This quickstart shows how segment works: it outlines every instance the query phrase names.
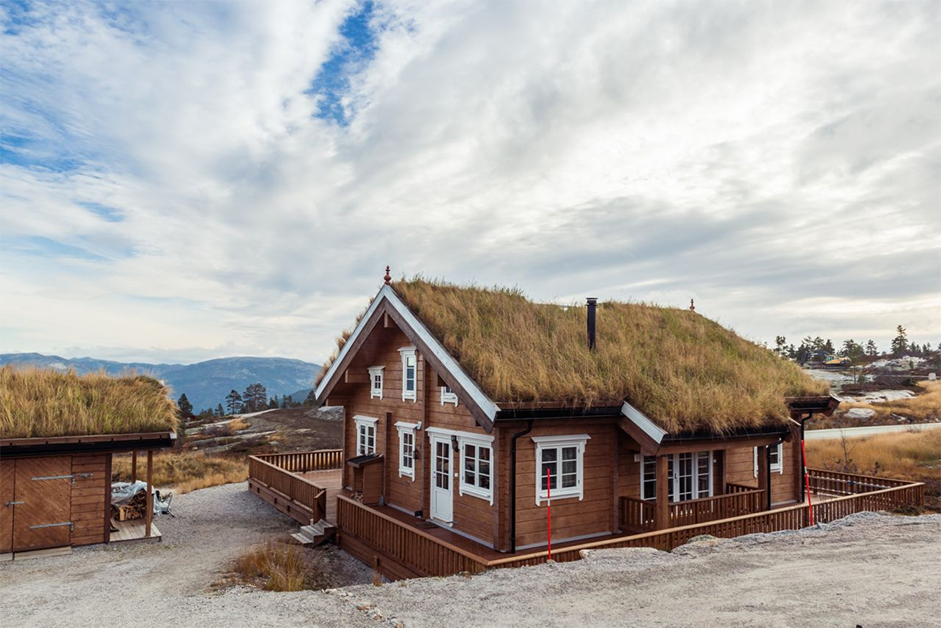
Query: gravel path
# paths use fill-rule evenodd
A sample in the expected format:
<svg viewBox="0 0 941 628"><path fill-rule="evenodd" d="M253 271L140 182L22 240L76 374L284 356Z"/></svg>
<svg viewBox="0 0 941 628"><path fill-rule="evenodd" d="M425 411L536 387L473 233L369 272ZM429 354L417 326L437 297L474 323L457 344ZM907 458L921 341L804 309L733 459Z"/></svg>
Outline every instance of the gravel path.
<svg viewBox="0 0 941 628"><path fill-rule="evenodd" d="M242 484L199 491L180 497L180 507L191 515L159 522L167 540L160 544L80 549L68 557L0 564L0 616L3 626L319 626L514 626L769 626L917 626L934 624L941 615L941 597L936 589L941 570L941 516L901 517L863 513L820 528L695 543L668 554L649 549L596 551L574 563L495 571L479 576L413 580L379 586L358 586L324 592L270 593L239 587L220 592L206 591L224 562L260 538L293 529L295 525L246 492Z"/></svg>

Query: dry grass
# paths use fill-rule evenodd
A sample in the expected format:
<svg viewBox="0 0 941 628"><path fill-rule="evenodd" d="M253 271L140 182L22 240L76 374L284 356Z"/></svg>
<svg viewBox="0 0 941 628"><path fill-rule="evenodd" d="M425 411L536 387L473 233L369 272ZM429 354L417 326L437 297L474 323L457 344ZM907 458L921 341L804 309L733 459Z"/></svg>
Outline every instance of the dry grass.
<svg viewBox="0 0 941 628"><path fill-rule="evenodd" d="M928 503L936 509L939 505L938 500L941 495L941 430L926 430L874 435L868 437L805 441L809 466L851 473L880 476L926 483L926 495Z"/></svg>
<svg viewBox="0 0 941 628"><path fill-rule="evenodd" d="M828 384L812 380L800 368L710 320L688 310L618 302L599 303L597 318L597 350L589 351L586 340L586 307L530 303L518 289L462 287L417 279L395 283L396 292L494 401L549 401L581 406L625 398L670 432L706 430L724 432L789 419L785 396L828 395Z"/></svg>
<svg viewBox="0 0 941 628"><path fill-rule="evenodd" d="M19 438L148 432L163 432L176 430L177 412L175 404L168 396L168 389L155 379L139 375L112 378L102 372L78 376L74 372L62 373L49 370L21 369L7 365L0 369L0 436L7 438Z"/></svg>
<svg viewBox="0 0 941 628"><path fill-rule="evenodd" d="M924 381L917 384L923 389L923 393L911 398L878 403L841 402L839 409L844 411L854 408L872 409L875 413L873 423L891 422L891 415L894 414L912 419L915 422L935 422L941 419L941 381Z"/></svg>
<svg viewBox="0 0 941 628"><path fill-rule="evenodd" d="M298 591L310 589L320 589L330 585L329 580L322 571L310 566L304 552L299 546L282 543L270 542L265 545L252 550L237 559L232 567L236 581L270 591Z"/></svg>
<svg viewBox="0 0 941 628"><path fill-rule="evenodd" d="M216 456L211 456L198 452L169 452L154 454L153 482L155 486L170 488L179 494L213 486L245 481L248 476L248 467L245 459ZM115 481L131 481L131 455L120 455L113 458L112 476ZM146 471L146 459L138 458L138 479L143 479Z"/></svg>

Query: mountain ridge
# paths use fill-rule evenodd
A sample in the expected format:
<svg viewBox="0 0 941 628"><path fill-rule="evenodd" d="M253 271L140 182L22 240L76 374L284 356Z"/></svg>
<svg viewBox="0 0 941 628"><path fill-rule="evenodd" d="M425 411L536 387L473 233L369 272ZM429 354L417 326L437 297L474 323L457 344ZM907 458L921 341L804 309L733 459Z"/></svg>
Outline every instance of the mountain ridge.
<svg viewBox="0 0 941 628"><path fill-rule="evenodd" d="M73 369L79 374L103 370L110 375L119 375L132 370L152 376L165 382L170 388L174 399L185 393L196 411L206 408L215 408L218 403L224 404L224 398L233 389L241 393L248 385L259 382L265 386L269 397L274 396L282 397L311 387L321 365L291 358L239 356L212 359L190 364L127 362L99 359L90 357L66 358L65 357L35 353L0 353L0 365L8 364L46 368L62 371Z"/></svg>

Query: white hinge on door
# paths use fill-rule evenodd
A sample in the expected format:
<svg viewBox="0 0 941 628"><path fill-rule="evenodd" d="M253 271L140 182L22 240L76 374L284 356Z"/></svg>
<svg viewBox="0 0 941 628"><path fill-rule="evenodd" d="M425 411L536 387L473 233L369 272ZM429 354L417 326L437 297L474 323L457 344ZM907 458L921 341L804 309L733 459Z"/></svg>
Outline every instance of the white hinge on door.
<svg viewBox="0 0 941 628"><path fill-rule="evenodd" d="M24 501L9 501L4 503L4 506L11 507L9 506L21 505L25 503Z"/></svg>
<svg viewBox="0 0 941 628"><path fill-rule="evenodd" d="M36 476L31 478L31 480L36 481L52 480L63 479L67 479L74 480L74 474L67 474L69 475L47 476Z"/></svg>

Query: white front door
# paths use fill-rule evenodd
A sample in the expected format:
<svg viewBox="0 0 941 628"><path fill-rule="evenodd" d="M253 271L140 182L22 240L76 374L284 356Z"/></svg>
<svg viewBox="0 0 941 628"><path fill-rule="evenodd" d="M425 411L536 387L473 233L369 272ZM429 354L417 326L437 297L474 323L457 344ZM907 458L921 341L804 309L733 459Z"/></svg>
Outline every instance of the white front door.
<svg viewBox="0 0 941 628"><path fill-rule="evenodd" d="M453 479L451 475L452 463L452 452L449 438L431 435L431 448L433 458L431 462L431 494L430 505L432 518L448 523L452 523L453 503Z"/></svg>

